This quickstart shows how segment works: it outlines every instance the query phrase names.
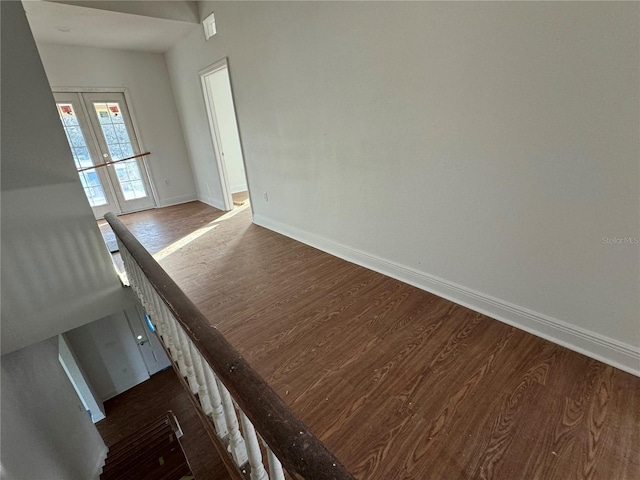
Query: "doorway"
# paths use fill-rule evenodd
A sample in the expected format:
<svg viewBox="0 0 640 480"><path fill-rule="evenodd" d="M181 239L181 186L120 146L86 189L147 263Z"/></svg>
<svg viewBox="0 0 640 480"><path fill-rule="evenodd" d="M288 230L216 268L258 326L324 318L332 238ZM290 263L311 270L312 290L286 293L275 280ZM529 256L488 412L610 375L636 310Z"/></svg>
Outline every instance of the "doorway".
<svg viewBox="0 0 640 480"><path fill-rule="evenodd" d="M225 210L230 210L247 202L250 194L246 174L242 148L231 87L227 60L224 59L200 72L202 86L219 176L221 181L222 194Z"/></svg>
<svg viewBox="0 0 640 480"><path fill-rule="evenodd" d="M141 306L136 305L124 311L124 313L145 365L150 376L171 366L171 363L155 333L155 327L149 318L143 310Z"/></svg>
<svg viewBox="0 0 640 480"><path fill-rule="evenodd" d="M96 218L100 220L109 210L117 214L133 212L155 207L148 170L142 157L135 157L142 153L140 146L135 134L131 117L124 94L120 92L102 92L88 93L74 92L72 93L54 93L57 108L83 188Z"/></svg>

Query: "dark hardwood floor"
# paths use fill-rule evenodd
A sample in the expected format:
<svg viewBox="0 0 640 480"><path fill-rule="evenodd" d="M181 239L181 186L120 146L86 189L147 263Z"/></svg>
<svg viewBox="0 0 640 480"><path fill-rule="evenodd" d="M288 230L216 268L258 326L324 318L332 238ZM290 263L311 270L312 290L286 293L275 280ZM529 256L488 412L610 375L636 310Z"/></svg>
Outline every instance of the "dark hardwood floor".
<svg viewBox="0 0 640 480"><path fill-rule="evenodd" d="M227 214L197 202L120 217L213 323L358 479L400 479L567 479L640 480L640 378L636 377L408 285L347 262L252 224L250 210L244 207Z"/></svg>
<svg viewBox="0 0 640 480"><path fill-rule="evenodd" d="M149 380L105 402L106 418L97 423L96 426L107 446L111 447L119 441L158 419L170 410L174 413L184 433L180 441L194 476L196 480L229 480L230 478L220 458L200 421L188 396L173 370L169 368L152 376Z"/></svg>

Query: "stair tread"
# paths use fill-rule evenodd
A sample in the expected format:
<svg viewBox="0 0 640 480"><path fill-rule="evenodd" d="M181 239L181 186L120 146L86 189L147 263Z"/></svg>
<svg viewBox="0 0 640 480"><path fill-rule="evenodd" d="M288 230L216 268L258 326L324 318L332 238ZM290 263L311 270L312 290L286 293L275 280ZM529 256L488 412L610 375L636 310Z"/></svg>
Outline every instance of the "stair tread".
<svg viewBox="0 0 640 480"><path fill-rule="evenodd" d="M100 479L105 480L124 480L134 478L138 480L172 480L192 475L178 438L181 433L176 419L172 412L168 412L168 414L156 421L146 425L132 434L119 441L110 448Z"/></svg>

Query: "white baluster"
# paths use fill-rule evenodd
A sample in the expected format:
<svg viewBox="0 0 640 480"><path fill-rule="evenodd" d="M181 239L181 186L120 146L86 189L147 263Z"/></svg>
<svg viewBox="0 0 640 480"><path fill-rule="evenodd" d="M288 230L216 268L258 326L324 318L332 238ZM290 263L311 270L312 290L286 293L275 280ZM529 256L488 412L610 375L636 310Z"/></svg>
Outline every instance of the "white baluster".
<svg viewBox="0 0 640 480"><path fill-rule="evenodd" d="M146 308L147 303L146 300L146 295L141 286L141 278L140 278L142 274L137 268L131 267L131 273L130 277L131 277L130 285L132 289L136 295L140 303Z"/></svg>
<svg viewBox="0 0 640 480"><path fill-rule="evenodd" d="M166 321L165 315L163 315L163 307L166 308L160 297L154 289L154 294L152 297L152 302L155 312L155 317L152 315L152 319L158 330L158 332L166 348L171 352L173 344L169 329L169 326ZM154 288L150 285L149 283L149 288Z"/></svg>
<svg viewBox="0 0 640 480"><path fill-rule="evenodd" d="M120 250L121 252L121 256L130 286L135 291L133 284L133 271L131 265L131 260L130 255L127 249L124 248Z"/></svg>
<svg viewBox="0 0 640 480"><path fill-rule="evenodd" d="M147 280L142 271L136 266L134 267L132 287L135 286L135 290L138 296L140 302L146 310L152 308L151 303L152 293L156 293L148 290L146 287Z"/></svg>
<svg viewBox="0 0 640 480"><path fill-rule="evenodd" d="M170 335L172 339L173 347L172 354L174 354L175 352L174 359L178 365L178 368L183 378L187 378L187 371L182 349L178 333L179 326L177 325L177 321L169 314L168 309L164 308L162 310L169 328Z"/></svg>
<svg viewBox="0 0 640 480"><path fill-rule="evenodd" d="M218 379L218 385L221 396L222 404L229 433L229 443L228 448L237 466L241 466L248 460L245 442L239 430L238 422L234 406L230 394L224 385Z"/></svg>
<svg viewBox="0 0 640 480"><path fill-rule="evenodd" d="M164 318L169 334L171 348L170 352L174 362L178 365L178 369L181 375L186 378L187 374L187 368L184 364L184 360L178 339L178 334L176 322L168 313L167 308L161 308L160 311Z"/></svg>
<svg viewBox="0 0 640 480"><path fill-rule="evenodd" d="M152 309L151 299L152 297L152 293L156 293L150 290L147 285L148 281L144 275L144 273L138 268L136 268L135 275L135 283L140 296L140 302L146 310Z"/></svg>
<svg viewBox="0 0 640 480"><path fill-rule="evenodd" d="M189 339L179 323L175 321L177 332L177 336L184 360L187 375L186 377L191 391L194 395L198 393L199 387L195 375L193 363L189 346Z"/></svg>
<svg viewBox="0 0 640 480"><path fill-rule="evenodd" d="M164 345L167 348L169 348L169 337L167 331L167 327L156 305L157 303L157 298L155 295L152 300L152 304L154 307L155 312L147 312L153 324L156 329L159 339Z"/></svg>
<svg viewBox="0 0 640 480"><path fill-rule="evenodd" d="M157 297L157 293L150 283L146 277L142 277L142 289L146 296L147 300L146 304L143 304L144 310L149 316L159 332L162 330L162 326L160 324L157 306L155 301Z"/></svg>
<svg viewBox="0 0 640 480"><path fill-rule="evenodd" d="M124 266L129 282L130 286L143 306L146 311L150 314L156 325L160 334L163 338L165 345L169 350L176 363L178 361L173 343L171 334L165 318L163 318L162 311L164 304L142 270L137 264L128 250L120 243L120 251Z"/></svg>
<svg viewBox="0 0 640 480"><path fill-rule="evenodd" d="M202 363L205 379L210 395L210 400L212 408L212 420L216 431L218 435L218 437L223 438L228 434L228 429L225 417L220 393L216 377L208 363L203 359Z"/></svg>
<svg viewBox="0 0 640 480"><path fill-rule="evenodd" d="M202 363L202 358L200 353L191 340L188 340L189 347L191 352L191 357L194 367L195 378L198 384L198 397L203 410L206 415L212 415L212 406L211 406L209 393L205 379Z"/></svg>
<svg viewBox="0 0 640 480"><path fill-rule="evenodd" d="M285 480L282 464L267 444L263 441L267 452L267 456L269 471L269 475L272 480Z"/></svg>
<svg viewBox="0 0 640 480"><path fill-rule="evenodd" d="M139 289L137 283L136 279L136 275L138 268L129 252L126 248L121 251L121 256L123 260L125 267L125 271L127 272L127 276L130 285L138 297L140 297Z"/></svg>
<svg viewBox="0 0 640 480"><path fill-rule="evenodd" d="M125 272L129 273L130 272L130 268L128 263L129 261L128 255L129 253L127 249L122 245L120 245L120 252L122 261L124 266Z"/></svg>
<svg viewBox="0 0 640 480"><path fill-rule="evenodd" d="M262 454L256 433L254 427L242 410L240 410L240 416L244 435L246 443L246 447L248 455L248 461L251 468L250 476L251 480L268 480L269 478L262 462Z"/></svg>
<svg viewBox="0 0 640 480"><path fill-rule="evenodd" d="M158 307L159 316L164 324L165 332L166 333L165 344L170 351L174 361L178 362L180 357L179 352L179 346L177 343L173 318L168 308L158 295L156 300ZM178 365L181 373L186 376L186 369L183 373L184 364L180 363Z"/></svg>
<svg viewBox="0 0 640 480"><path fill-rule="evenodd" d="M143 276L142 279L142 288L147 297L147 305L145 305L145 308L150 315L157 316L157 310L155 300L158 295L148 279Z"/></svg>

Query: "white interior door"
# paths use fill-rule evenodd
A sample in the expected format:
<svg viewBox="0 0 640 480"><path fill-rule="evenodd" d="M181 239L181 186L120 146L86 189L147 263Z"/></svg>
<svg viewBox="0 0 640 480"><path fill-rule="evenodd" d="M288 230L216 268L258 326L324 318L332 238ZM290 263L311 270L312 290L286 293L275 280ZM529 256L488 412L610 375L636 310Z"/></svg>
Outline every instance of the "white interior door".
<svg viewBox="0 0 640 480"><path fill-rule="evenodd" d="M136 306L124 311L135 339L150 376L170 366L171 363L155 334L151 330L151 328L142 309Z"/></svg>
<svg viewBox="0 0 640 480"><path fill-rule="evenodd" d="M223 197L225 201L225 209L230 210L233 206L232 194L248 190L248 183L246 177L243 155L238 128L227 63L224 60L201 72L201 80L207 109L214 148L217 159L217 164L222 186Z"/></svg>

